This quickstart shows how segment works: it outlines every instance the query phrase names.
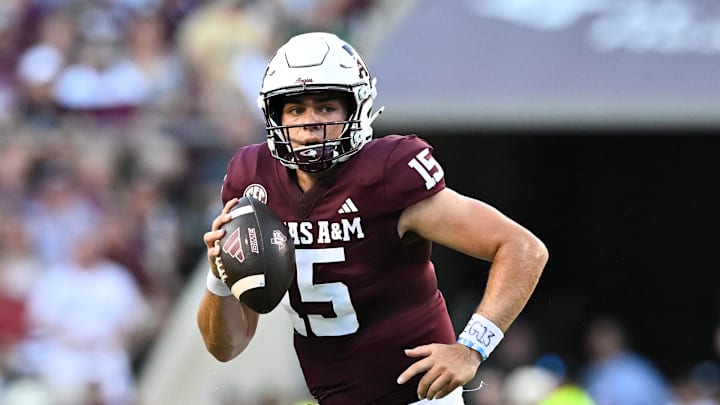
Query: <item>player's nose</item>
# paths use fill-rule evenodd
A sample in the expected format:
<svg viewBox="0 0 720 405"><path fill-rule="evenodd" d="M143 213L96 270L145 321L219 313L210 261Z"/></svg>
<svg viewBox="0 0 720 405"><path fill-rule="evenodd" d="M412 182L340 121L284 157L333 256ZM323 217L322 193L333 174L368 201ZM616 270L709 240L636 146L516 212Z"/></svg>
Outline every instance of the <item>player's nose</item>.
<svg viewBox="0 0 720 405"><path fill-rule="evenodd" d="M318 115L312 112L308 113L305 113L303 117L301 131L300 131L304 136L311 137L317 137L322 140L325 127Z"/></svg>
<svg viewBox="0 0 720 405"><path fill-rule="evenodd" d="M302 117L302 123L306 125L304 126L307 128L314 128L318 126L319 125L312 125L320 123L320 119L314 108L307 108Z"/></svg>

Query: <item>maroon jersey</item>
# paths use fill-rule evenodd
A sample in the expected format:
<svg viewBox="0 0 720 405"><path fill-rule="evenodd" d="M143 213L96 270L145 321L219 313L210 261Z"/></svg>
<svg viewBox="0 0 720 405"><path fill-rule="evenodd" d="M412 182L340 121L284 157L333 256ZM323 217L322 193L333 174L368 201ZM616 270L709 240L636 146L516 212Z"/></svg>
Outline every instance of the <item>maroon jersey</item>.
<svg viewBox="0 0 720 405"><path fill-rule="evenodd" d="M429 343L454 343L455 337L444 300L438 289L433 265L430 260L431 243L411 234L400 240L397 233L398 219L405 208L436 193L445 187L442 169L432 156L432 148L418 137L392 135L371 141L355 156L337 166L305 193L300 190L291 172L271 156L266 145L262 144L240 148L230 162L222 193L223 203L236 196L251 195L265 202L287 224L296 249L297 275L283 301L295 327L294 344L309 390L322 405L346 404L406 404L417 401L416 388L421 375L402 385L396 383L397 376L418 359L408 358L402 350Z"/></svg>

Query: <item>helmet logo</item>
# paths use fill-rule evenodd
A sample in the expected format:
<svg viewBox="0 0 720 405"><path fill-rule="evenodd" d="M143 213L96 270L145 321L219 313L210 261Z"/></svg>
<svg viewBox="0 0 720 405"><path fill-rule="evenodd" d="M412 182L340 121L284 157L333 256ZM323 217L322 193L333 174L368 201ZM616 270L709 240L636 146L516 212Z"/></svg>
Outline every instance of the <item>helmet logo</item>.
<svg viewBox="0 0 720 405"><path fill-rule="evenodd" d="M359 78L362 79L366 77L369 77L369 73L367 69L363 63L360 59L356 59L358 67L359 74Z"/></svg>
<svg viewBox="0 0 720 405"><path fill-rule="evenodd" d="M315 81L311 78L302 79L304 78L299 78L297 79L296 79L295 83L301 84L305 84L312 83Z"/></svg>

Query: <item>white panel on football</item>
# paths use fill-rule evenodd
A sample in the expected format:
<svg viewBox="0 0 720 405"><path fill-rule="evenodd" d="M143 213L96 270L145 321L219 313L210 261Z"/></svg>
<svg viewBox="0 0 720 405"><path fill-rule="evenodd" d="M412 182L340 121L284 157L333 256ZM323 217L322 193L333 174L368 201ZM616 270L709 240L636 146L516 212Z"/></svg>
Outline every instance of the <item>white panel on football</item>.
<svg viewBox="0 0 720 405"><path fill-rule="evenodd" d="M242 215L253 213L254 211L253 207L251 205L247 205L245 206L239 207L232 210L231 209L230 216L231 214L231 219L234 219Z"/></svg>
<svg viewBox="0 0 720 405"><path fill-rule="evenodd" d="M233 295L237 298L245 292L251 289L265 287L265 274L257 274L255 275L247 276L235 282L231 288Z"/></svg>

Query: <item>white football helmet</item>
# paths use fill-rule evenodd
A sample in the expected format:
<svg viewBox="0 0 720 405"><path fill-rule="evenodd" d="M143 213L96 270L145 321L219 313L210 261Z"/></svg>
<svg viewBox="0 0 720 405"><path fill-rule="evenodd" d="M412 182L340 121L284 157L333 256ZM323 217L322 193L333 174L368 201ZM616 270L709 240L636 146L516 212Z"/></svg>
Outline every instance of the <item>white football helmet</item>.
<svg viewBox="0 0 720 405"><path fill-rule="evenodd" d="M333 34L316 32L296 35L279 48L268 64L257 103L266 120L267 142L272 155L289 168L312 172L322 171L348 159L372 139L373 131L371 125L377 116L382 112L382 108L372 114L373 101L377 95L376 78L371 77L367 68L360 56L350 45ZM321 144L294 149L289 139L288 128L299 126L282 126L280 120L284 97L297 95L308 92L322 92L327 91L346 93L350 102L347 120L330 123L311 123L300 126L311 126L344 125L342 134L336 140L324 139Z"/></svg>

